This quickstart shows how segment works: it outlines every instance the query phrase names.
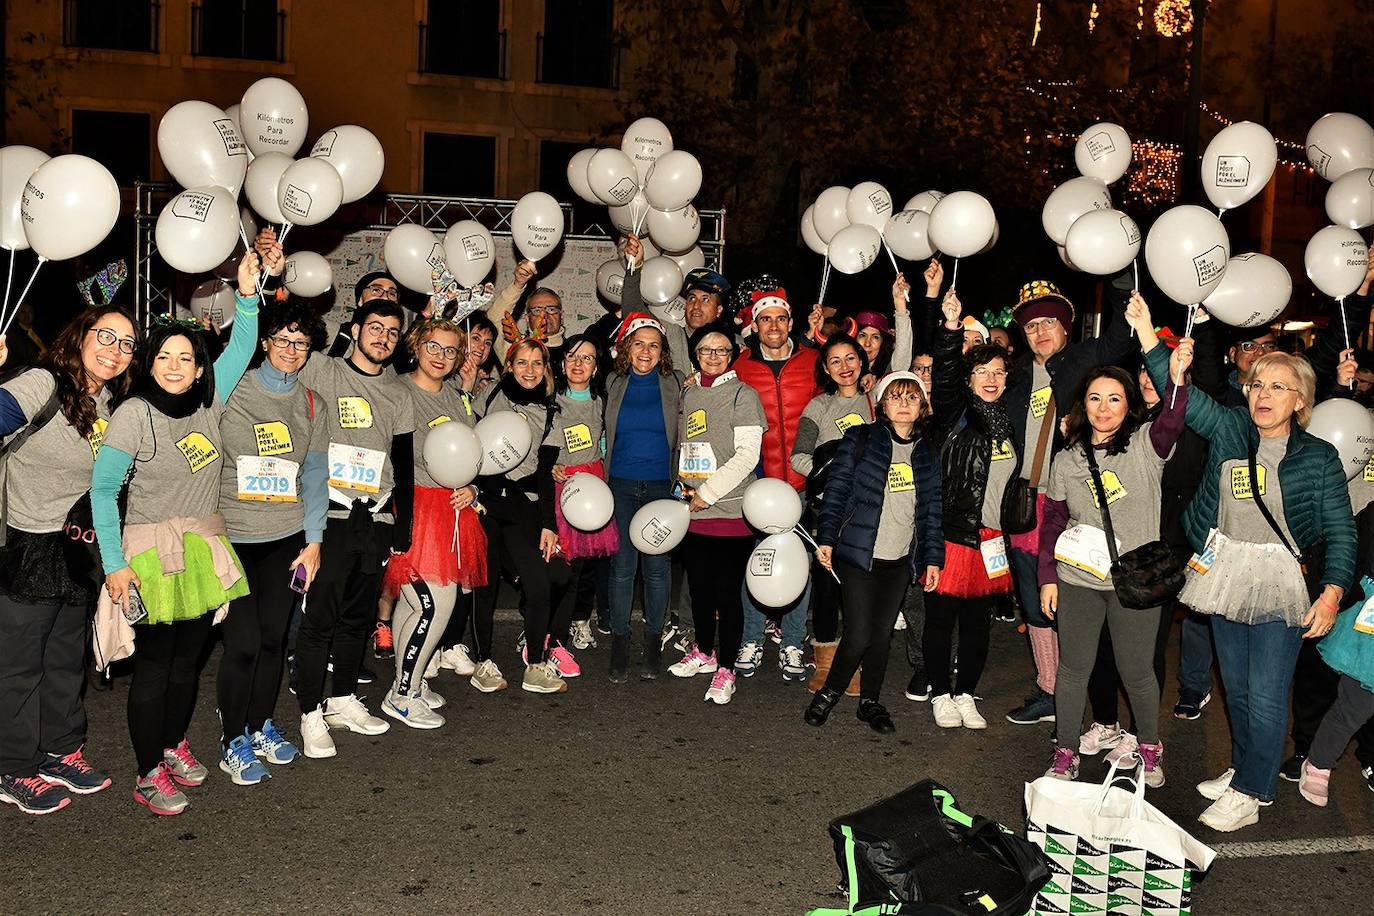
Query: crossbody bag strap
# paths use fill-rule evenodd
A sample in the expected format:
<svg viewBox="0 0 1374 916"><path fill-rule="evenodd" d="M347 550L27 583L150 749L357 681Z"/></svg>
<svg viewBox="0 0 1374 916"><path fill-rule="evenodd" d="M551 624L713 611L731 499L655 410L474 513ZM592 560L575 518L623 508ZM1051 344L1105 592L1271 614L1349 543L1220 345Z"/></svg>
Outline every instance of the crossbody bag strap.
<svg viewBox="0 0 1374 916"><path fill-rule="evenodd" d="M1092 480L1098 500L1105 531L1109 556L1114 567L1119 561L1118 552L1112 523L1108 507L1107 496L1095 456L1093 446L1090 442L1084 447Z"/></svg>
<svg viewBox="0 0 1374 916"><path fill-rule="evenodd" d="M1039 488L1044 462L1053 428L1056 409L1055 397L1052 390L1046 409L1040 429L1034 453L1030 476L1028 480L1031 488Z"/></svg>
<svg viewBox="0 0 1374 916"><path fill-rule="evenodd" d="M1301 554L1289 540L1261 498L1257 473L1257 461L1256 450L1252 442L1247 439L1249 479L1253 498L1258 509L1286 549L1298 560L1299 564L1303 564L1303 559Z"/></svg>

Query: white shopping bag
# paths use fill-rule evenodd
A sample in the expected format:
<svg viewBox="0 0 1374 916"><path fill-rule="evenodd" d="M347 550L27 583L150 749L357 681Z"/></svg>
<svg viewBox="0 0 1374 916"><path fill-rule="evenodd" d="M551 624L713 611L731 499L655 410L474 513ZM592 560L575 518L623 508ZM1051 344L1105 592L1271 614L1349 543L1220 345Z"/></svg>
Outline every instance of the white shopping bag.
<svg viewBox="0 0 1374 916"><path fill-rule="evenodd" d="M1216 854L1145 800L1143 769L1134 778L1120 774L1114 764L1101 784L1042 777L1024 786L1028 839L1044 850L1051 873L1050 880L1036 897L1034 915L1069 913L1093 916L1185 916L1190 913L1192 869L1206 871ZM1134 783L1132 792L1115 785L1119 779Z"/></svg>

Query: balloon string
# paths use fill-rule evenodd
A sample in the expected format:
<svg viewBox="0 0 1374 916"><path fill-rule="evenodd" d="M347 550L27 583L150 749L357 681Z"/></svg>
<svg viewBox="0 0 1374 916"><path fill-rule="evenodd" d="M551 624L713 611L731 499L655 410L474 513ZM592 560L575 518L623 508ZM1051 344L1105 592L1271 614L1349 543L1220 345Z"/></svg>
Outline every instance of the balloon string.
<svg viewBox="0 0 1374 916"><path fill-rule="evenodd" d="M901 273L901 270L897 263L895 256L885 239L882 239L882 247L887 254L892 265L895 273Z"/></svg>
<svg viewBox="0 0 1374 916"><path fill-rule="evenodd" d="M0 337L5 334L16 316L33 284L39 271L47 259L40 256L28 281L15 303L13 309L9 311L4 323L0 328Z"/></svg>
<svg viewBox="0 0 1374 916"><path fill-rule="evenodd" d="M460 509L455 509L455 522L454 533L452 541L452 546L455 556L460 556L459 551L459 545L460 541L459 534Z"/></svg>
<svg viewBox="0 0 1374 916"><path fill-rule="evenodd" d="M294 224L290 222L284 222L278 240L279 244L284 245L286 238Z"/></svg>
<svg viewBox="0 0 1374 916"><path fill-rule="evenodd" d="M3 315L8 306L10 298L13 277L15 254L15 248L9 248L9 260L7 278L4 301L2 306L0 306L0 315Z"/></svg>
<svg viewBox="0 0 1374 916"><path fill-rule="evenodd" d="M955 258L950 289L952 290L957 287L957 277L960 258Z"/></svg>
<svg viewBox="0 0 1374 916"><path fill-rule="evenodd" d="M1347 351L1351 350L1351 343L1349 326L1345 306L1345 296L1340 296L1336 300L1338 307L1338 314L1344 336L1344 349ZM1350 384L1351 391L1355 389L1355 384L1353 380Z"/></svg>
<svg viewBox="0 0 1374 916"><path fill-rule="evenodd" d="M819 546L804 528L801 525L794 527L793 532L816 550L820 550ZM837 584L841 584L838 575L831 569L826 570L835 580Z"/></svg>
<svg viewBox="0 0 1374 916"><path fill-rule="evenodd" d="M831 267L827 256L823 262L823 268L818 297L818 304L823 304L827 288Z"/></svg>
<svg viewBox="0 0 1374 916"><path fill-rule="evenodd" d="M1133 290L1139 292L1139 283L1138 258L1132 258L1133 284Z"/></svg>
<svg viewBox="0 0 1374 916"><path fill-rule="evenodd" d="M1197 304L1188 305L1188 313L1185 325L1184 338L1190 338L1193 330L1196 313L1198 306ZM1173 379L1174 384L1174 388L1171 394L1170 409L1173 409L1176 403L1177 392L1182 383L1181 376Z"/></svg>

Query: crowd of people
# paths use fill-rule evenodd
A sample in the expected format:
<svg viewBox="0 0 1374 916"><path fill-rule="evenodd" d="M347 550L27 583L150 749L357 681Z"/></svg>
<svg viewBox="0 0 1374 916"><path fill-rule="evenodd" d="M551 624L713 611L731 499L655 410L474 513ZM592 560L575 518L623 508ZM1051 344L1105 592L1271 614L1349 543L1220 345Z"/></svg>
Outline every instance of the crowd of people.
<svg viewBox="0 0 1374 916"><path fill-rule="evenodd" d="M236 318L226 341L173 318L141 328L116 304L86 310L27 368L0 384L5 467L0 585L0 800L45 815L112 784L87 758L83 686L88 647L101 668L129 657L128 728L136 762L133 798L157 815L178 815L210 773L186 740L206 646L220 627L218 767L237 785L254 785L297 757L333 758L338 733L443 728L445 700L431 685L448 668L485 694L509 688L502 665L533 695L558 694L591 671L589 650L609 641L601 671L612 680L703 677L705 702L730 704L776 642L779 674L811 690L798 718L821 728L845 696L857 697L856 717L881 734L897 728L882 699L895 631L906 647L905 700L926 703L939 728L989 728L976 700L995 618L1018 604L1036 674L1032 692L1006 721L1056 726L1047 775L1073 780L1085 755L1141 767L1149 787L1165 783L1161 701L1171 627L1182 621L1176 718L1197 719L1211 698L1216 660L1231 719L1231 766L1197 789L1210 802L1200 820L1223 832L1254 824L1284 776L1313 804L1325 805L1330 772L1357 731L1364 776L1374 790L1374 654L1335 621L1362 601L1356 578L1369 570L1374 465L1349 481L1334 447L1304 430L1318 400L1348 396L1369 407L1374 365L1331 328L1301 353L1285 352L1268 328L1226 329L1200 311L1191 337L1162 339L1128 273L1112 280L1099 336L1074 342L1075 306L1049 281L1022 286L1009 328L988 328L968 315L937 258L924 269L922 297L898 274L887 307L836 315L818 305L797 313L780 281L766 274L734 285L709 267L686 274L680 323L644 303L638 285L643 246L630 236L620 308L576 335L565 329L561 298L524 262L487 308L457 320L405 310L396 280L380 271L358 281L354 314L327 352L319 316L275 287L283 252L269 229L238 264ZM816 550L807 587L789 607L763 607L744 584L759 535L743 514L744 492L762 475L795 488ZM425 439L437 427L509 412L530 430L529 452L457 489L440 486L425 464ZM673 497L687 504L691 522L671 554L640 550L630 523L641 506ZM562 491L582 473L604 479L614 499L613 519L593 532L563 517ZM1182 571L1182 588L1143 608L1123 579L1128 555ZM493 616L503 581L515 585L524 632L510 657L493 644ZM376 716L358 694L372 656L395 661ZM685 576L691 623L670 614L676 566ZM636 581L642 582L642 630L632 651ZM285 668L297 711L279 710ZM1284 758L1291 694L1295 756Z"/></svg>

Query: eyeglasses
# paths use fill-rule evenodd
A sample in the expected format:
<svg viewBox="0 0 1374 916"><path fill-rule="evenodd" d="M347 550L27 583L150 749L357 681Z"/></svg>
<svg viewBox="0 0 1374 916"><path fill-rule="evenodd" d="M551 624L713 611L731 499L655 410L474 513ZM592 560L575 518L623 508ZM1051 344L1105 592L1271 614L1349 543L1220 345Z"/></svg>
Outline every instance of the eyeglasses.
<svg viewBox="0 0 1374 916"><path fill-rule="evenodd" d="M987 378L994 380L1001 380L1006 378L1008 373L1003 369L990 369L986 366L975 368L971 373L974 377L982 379Z"/></svg>
<svg viewBox="0 0 1374 916"><path fill-rule="evenodd" d="M696 351L698 356L714 358L720 358L728 356L732 353L732 348L726 347L699 347Z"/></svg>
<svg viewBox="0 0 1374 916"><path fill-rule="evenodd" d="M588 354L567 354L564 358L565 362L571 363L592 364L596 362L596 357Z"/></svg>
<svg viewBox="0 0 1374 916"><path fill-rule="evenodd" d="M374 298L384 298L393 301L399 301L399 292L398 288L390 286L384 286L375 283L364 288L364 294L368 293L372 294Z"/></svg>
<svg viewBox="0 0 1374 916"><path fill-rule="evenodd" d="M918 405L922 403L923 399L920 394L915 392L904 394L896 393L885 395L884 401L897 404L909 404Z"/></svg>
<svg viewBox="0 0 1374 916"><path fill-rule="evenodd" d="M289 348L297 352L308 352L310 348L310 340L296 340L283 336L273 336L268 339L274 348L281 350L285 350Z"/></svg>
<svg viewBox="0 0 1374 916"><path fill-rule="evenodd" d="M400 332L398 328L390 328L378 321L370 321L365 326L365 330L369 333L375 336L384 336L393 341L399 339Z"/></svg>
<svg viewBox="0 0 1374 916"><path fill-rule="evenodd" d="M135 352L136 342L133 338L126 338L120 339L115 332L107 328L100 327L87 330L96 334L98 345L104 347L117 345L120 352L126 355L131 355Z"/></svg>
<svg viewBox="0 0 1374 916"><path fill-rule="evenodd" d="M1297 389L1293 387L1280 382L1265 383L1261 381L1257 381L1247 383L1243 386L1248 394L1261 394L1268 391L1274 395L1278 396L1290 393L1296 393Z"/></svg>
<svg viewBox="0 0 1374 916"><path fill-rule="evenodd" d="M912 371L919 375L924 375L928 376L932 374L933 366L922 366L918 365L913 367Z"/></svg>
<svg viewBox="0 0 1374 916"><path fill-rule="evenodd" d="M1276 342L1268 342L1246 341L1239 344L1239 347L1242 352L1249 353L1258 352L1263 354L1278 351L1278 346Z"/></svg>
<svg viewBox="0 0 1374 916"><path fill-rule="evenodd" d="M532 307L528 308L528 312L531 316L541 314L549 315L561 313L563 309L561 306L544 306L540 307Z"/></svg>
<svg viewBox="0 0 1374 916"><path fill-rule="evenodd" d="M432 356L437 356L441 355L446 359L457 360L459 350L455 347L448 347L442 346L435 341L431 340L424 343L424 351Z"/></svg>
<svg viewBox="0 0 1374 916"><path fill-rule="evenodd" d="M1048 330L1054 325L1058 323L1058 319L1051 317L1046 317L1034 320L1027 323L1022 327L1027 334L1033 334L1043 330Z"/></svg>

